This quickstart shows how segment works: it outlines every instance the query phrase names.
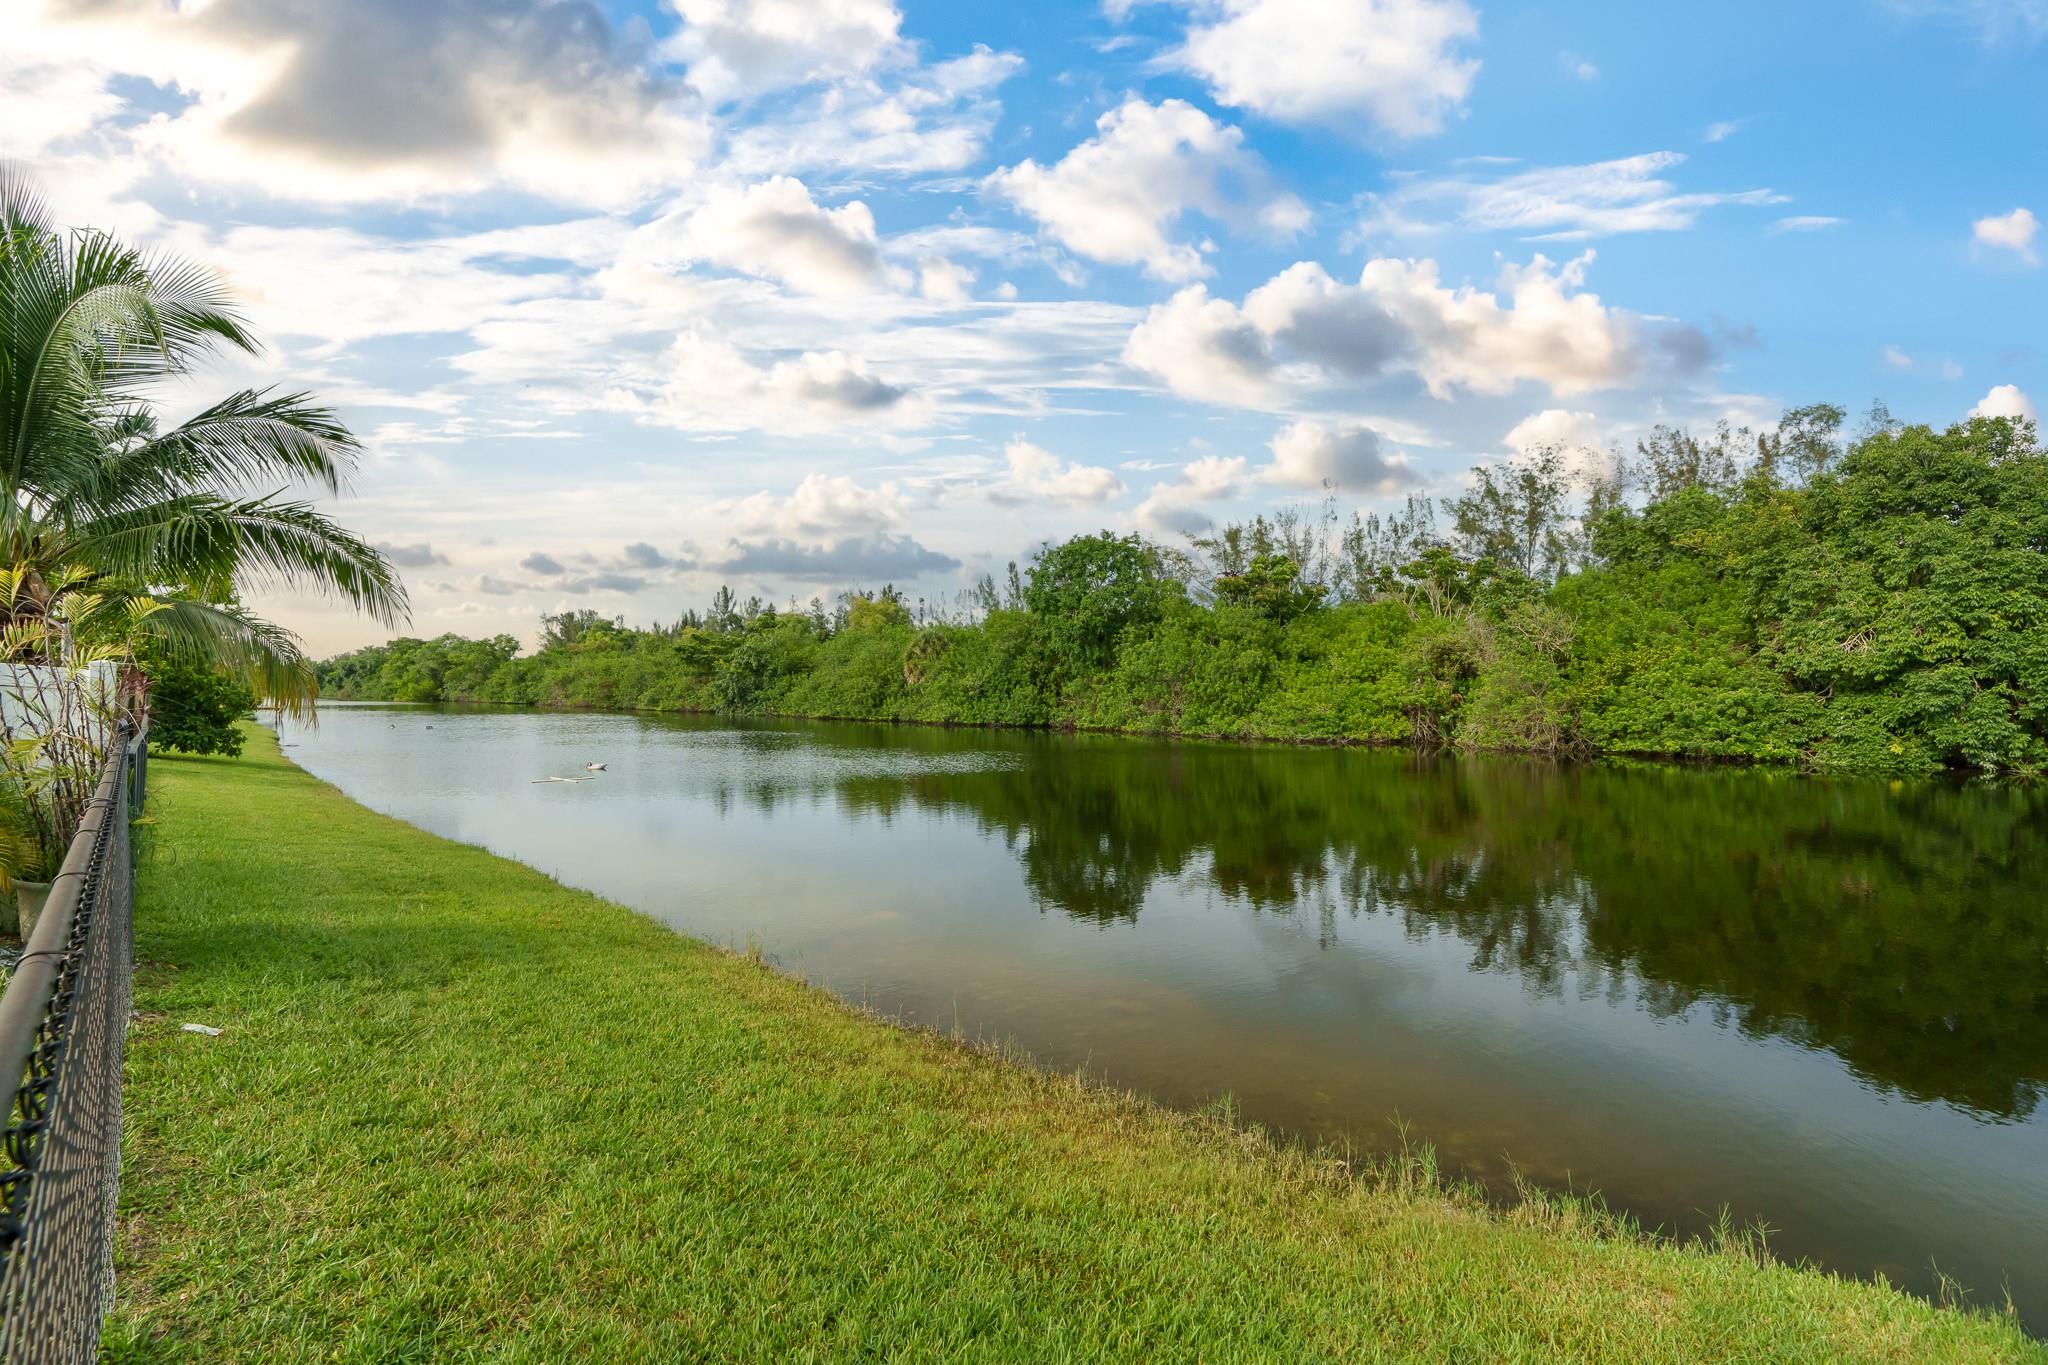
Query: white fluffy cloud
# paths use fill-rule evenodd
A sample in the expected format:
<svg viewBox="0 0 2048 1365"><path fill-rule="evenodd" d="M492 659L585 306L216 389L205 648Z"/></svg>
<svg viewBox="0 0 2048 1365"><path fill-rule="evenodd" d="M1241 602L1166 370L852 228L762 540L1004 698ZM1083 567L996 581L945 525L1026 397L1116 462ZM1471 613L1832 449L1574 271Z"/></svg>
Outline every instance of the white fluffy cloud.
<svg viewBox="0 0 2048 1365"><path fill-rule="evenodd" d="M1096 134L1048 168L1030 159L989 176L987 186L1040 223L1053 237L1085 257L1112 264L1141 266L1155 278L1184 282L1210 273L1199 246L1174 239L1171 231L1188 212L1288 234L1307 226L1308 210L1296 197L1274 190L1262 161L1245 146L1242 130L1217 122L1187 102L1170 99L1156 106L1135 98L1098 119Z"/></svg>
<svg viewBox="0 0 2048 1365"><path fill-rule="evenodd" d="M1578 485L1587 486L1597 479L1611 478L1616 472L1615 454L1602 445L1602 424L1597 413L1553 408L1534 413L1515 425L1504 437L1502 444L1518 452L1557 450L1562 454L1566 470Z"/></svg>
<svg viewBox="0 0 2048 1365"><path fill-rule="evenodd" d="M1282 428L1269 443L1273 461L1259 471L1261 480L1284 488L1311 490L1328 486L1349 495L1385 494L1416 483L1416 477L1404 455L1387 450L1381 433L1360 424L1329 425L1304 419Z"/></svg>
<svg viewBox="0 0 2048 1365"><path fill-rule="evenodd" d="M2034 422L2037 418L2036 409L2030 397L2015 384L2003 384L1991 388L1984 397L1970 412L1972 417L2002 417Z"/></svg>
<svg viewBox="0 0 2048 1365"><path fill-rule="evenodd" d="M906 517L909 503L897 485L888 481L871 488L845 476L808 475L787 496L766 491L720 503L715 509L715 522L739 534L770 534L808 539L870 535L897 527Z"/></svg>
<svg viewBox="0 0 2048 1365"><path fill-rule="evenodd" d="M1411 137L1436 131L1461 108L1480 66L1466 51L1478 34L1478 17L1466 0L1181 0L1195 15L1184 42L1167 60L1203 78L1219 102L1282 120L1345 125L1361 119L1394 136Z"/></svg>
<svg viewBox="0 0 2048 1365"><path fill-rule="evenodd" d="M2034 214L2026 207L2017 207L2006 214L1982 218L1973 223L1973 236L1979 244L2014 253L2027 264L2034 264L2038 260L2032 247L2040 226Z"/></svg>
<svg viewBox="0 0 2048 1365"><path fill-rule="evenodd" d="M908 59L907 46L898 34L902 17L892 0L668 0L685 24L665 46L665 54L688 65L691 84L718 102L798 84L857 75L880 65Z"/></svg>
<svg viewBox="0 0 2048 1365"><path fill-rule="evenodd" d="M1687 328L1652 337L1644 320L1609 308L1583 287L1591 252L1560 267L1539 255L1526 265L1506 264L1495 291L1443 285L1435 261L1382 258L1367 262L1356 285L1343 285L1314 263L1298 263L1247 296L1241 309L1194 286L1150 311L1126 345L1125 360L1188 397L1253 406L1268 405L1304 383L1362 379L1391 371L1413 371L1438 399L1462 390L1498 394L1530 381L1563 396L1627 384L1651 362L1657 340L1680 364L1695 364L1705 340Z"/></svg>
<svg viewBox="0 0 2048 1365"><path fill-rule="evenodd" d="M1688 159L1681 152L1661 151L1596 163L1523 169L1488 178L1470 175L1415 180L1377 201L1378 212L1366 227L1386 231L1435 230L1445 213L1462 228L1516 233L1532 240L1577 239L1633 232L1686 230L1709 208L1732 205L1753 206L1781 203L1785 197L1763 188L1728 191L1681 191L1666 175Z"/></svg>
<svg viewBox="0 0 2048 1365"><path fill-rule="evenodd" d="M1157 377L1178 393L1207 401L1254 407L1268 403L1275 395L1274 367L1269 340L1228 300L1210 297L1205 286L1195 285L1176 293L1168 302L1153 307L1130 336L1123 355L1127 364Z"/></svg>
<svg viewBox="0 0 2048 1365"><path fill-rule="evenodd" d="M1111 469L1062 460L1058 455L1020 437L1004 446L1005 476L988 492L992 502L1011 503L1032 501L1070 503L1103 502L1123 493L1124 485Z"/></svg>
<svg viewBox="0 0 2048 1365"><path fill-rule="evenodd" d="M1183 467L1176 478L1156 484L1134 513L1141 524L1158 533L1189 534L1208 529L1214 522L1202 509L1203 504L1239 497L1245 491L1248 475L1248 463L1244 457L1204 456Z"/></svg>
<svg viewBox="0 0 2048 1365"><path fill-rule="evenodd" d="M839 351L807 352L764 365L750 359L731 344L691 330L675 337L664 358L665 381L652 388L621 384L606 395L605 405L648 422L686 430L718 432L758 430L785 433L806 433L915 424L928 414L908 389L875 376L860 359Z"/></svg>
<svg viewBox="0 0 2048 1365"><path fill-rule="evenodd" d="M1503 444L1512 450L1523 451L1552 447L1571 449L1600 446L1600 421L1594 412L1551 408L1532 414L1516 424L1503 438Z"/></svg>
<svg viewBox="0 0 2048 1365"><path fill-rule="evenodd" d="M751 186L717 188L700 204L655 227L653 237L680 254L685 261L704 261L779 281L807 294L850 295L870 292L886 281L873 213L858 199L839 208L821 208L802 181L781 175Z"/></svg>
<svg viewBox="0 0 2048 1365"><path fill-rule="evenodd" d="M919 264L919 293L927 299L943 304L958 304L970 301L972 297L972 287L977 277L974 270L941 257L926 257Z"/></svg>

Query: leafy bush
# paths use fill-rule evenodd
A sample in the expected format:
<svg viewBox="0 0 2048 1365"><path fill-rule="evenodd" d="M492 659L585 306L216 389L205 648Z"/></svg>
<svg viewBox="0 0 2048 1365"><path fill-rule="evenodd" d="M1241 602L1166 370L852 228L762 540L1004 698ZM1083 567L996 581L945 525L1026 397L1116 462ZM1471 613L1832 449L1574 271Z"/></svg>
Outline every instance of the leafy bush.
<svg viewBox="0 0 2048 1365"><path fill-rule="evenodd" d="M151 666L149 741L153 748L196 754L240 755L244 738L237 722L253 710L257 699L247 683L220 671L184 662L165 662Z"/></svg>
<svg viewBox="0 0 2048 1365"><path fill-rule="evenodd" d="M1389 523L1362 521L1324 553L1296 516L1195 541L1211 570L1132 535L1088 534L1044 549L1003 598L985 582L976 623L915 621L896 592L846 594L836 614L782 615L723 590L712 612L669 629L634 630L590 612L548 618L544 648L521 658L514 640L400 639L323 664L323 686L341 696L763 713L1387 742L1570 754L1614 753L1766 760L1871 772L2048 769L2048 462L2028 424L1979 418L1941 432L1883 422L1846 450L1834 441L1840 410L1822 406L1791 412L1743 469L1740 432L1700 439L1662 428L1640 450L1648 502L1632 508L1604 485L1577 517L1563 512L1560 464L1548 454L1513 462L1457 504L1457 545L1434 535L1426 501Z"/></svg>

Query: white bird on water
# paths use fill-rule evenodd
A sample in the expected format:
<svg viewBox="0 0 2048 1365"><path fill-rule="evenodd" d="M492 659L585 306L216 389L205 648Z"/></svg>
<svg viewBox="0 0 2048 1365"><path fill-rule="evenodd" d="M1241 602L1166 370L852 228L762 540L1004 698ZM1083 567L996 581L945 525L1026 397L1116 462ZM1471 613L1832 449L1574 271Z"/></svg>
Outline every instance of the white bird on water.
<svg viewBox="0 0 2048 1365"><path fill-rule="evenodd" d="M585 765L587 771L594 772L605 771L607 768L607 763L603 762L592 762Z"/></svg>

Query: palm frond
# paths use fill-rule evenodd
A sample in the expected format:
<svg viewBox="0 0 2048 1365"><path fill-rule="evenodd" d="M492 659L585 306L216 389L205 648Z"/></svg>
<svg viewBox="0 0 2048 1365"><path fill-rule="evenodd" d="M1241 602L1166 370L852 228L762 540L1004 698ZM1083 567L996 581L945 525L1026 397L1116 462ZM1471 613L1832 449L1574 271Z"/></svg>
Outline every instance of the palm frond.
<svg viewBox="0 0 2048 1365"><path fill-rule="evenodd" d="M78 522L71 529L73 556L112 576L158 584L238 582L250 586L319 592L334 596L386 623L395 625L408 615L407 594L395 570L379 551L310 504L274 498L230 499L208 494L194 494Z"/></svg>
<svg viewBox="0 0 2048 1365"><path fill-rule="evenodd" d="M296 635L282 627L256 617L239 608L184 600L157 598L152 611L138 623L139 631L154 639L174 657L203 666L224 668L246 679L259 698L295 715L309 714L319 691L313 668Z"/></svg>
<svg viewBox="0 0 2048 1365"><path fill-rule="evenodd" d="M0 469L13 489L47 490L68 485L93 468L99 414L111 402L188 368L221 345L252 351L259 348L216 277L198 265L168 256L152 258L104 233L54 231L41 204L17 172L0 173L0 443Z"/></svg>
<svg viewBox="0 0 2048 1365"><path fill-rule="evenodd" d="M360 444L333 412L300 393L274 395L267 391L239 391L169 431L160 433L124 414L107 429L109 453L98 463L88 487L78 488L73 504L104 509L136 507L197 492L227 491L282 479L307 481L338 493L360 450ZM72 507L61 504L51 511L61 519Z"/></svg>

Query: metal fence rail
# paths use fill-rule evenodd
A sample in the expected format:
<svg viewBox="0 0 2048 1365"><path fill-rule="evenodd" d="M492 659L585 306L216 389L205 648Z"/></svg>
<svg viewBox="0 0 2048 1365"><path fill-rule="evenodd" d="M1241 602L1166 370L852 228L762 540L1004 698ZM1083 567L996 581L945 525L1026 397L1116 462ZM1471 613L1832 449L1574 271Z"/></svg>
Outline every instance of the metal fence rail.
<svg viewBox="0 0 2048 1365"><path fill-rule="evenodd" d="M146 738L126 735L115 748L0 1005L0 1086L18 1082L0 1150L0 1363L94 1361L102 1322L111 1302L113 1233L119 1161L122 1068L132 989L132 866L128 821Z"/></svg>

